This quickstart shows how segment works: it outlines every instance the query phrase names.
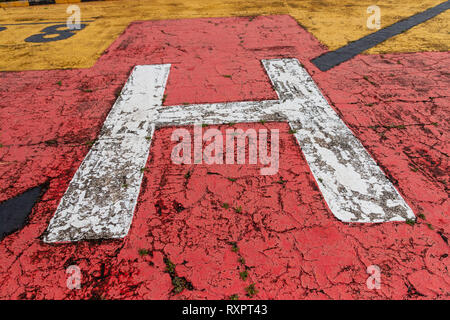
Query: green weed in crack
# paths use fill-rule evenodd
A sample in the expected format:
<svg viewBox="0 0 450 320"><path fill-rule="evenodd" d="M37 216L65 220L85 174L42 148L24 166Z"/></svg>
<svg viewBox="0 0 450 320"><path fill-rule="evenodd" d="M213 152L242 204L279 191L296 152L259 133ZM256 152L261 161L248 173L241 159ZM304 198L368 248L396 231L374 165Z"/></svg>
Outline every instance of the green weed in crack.
<svg viewBox="0 0 450 320"><path fill-rule="evenodd" d="M163 260L166 266L166 272L170 274L171 275L175 275L175 264L172 262L171 262L169 258L165 257L164 258Z"/></svg>
<svg viewBox="0 0 450 320"><path fill-rule="evenodd" d="M139 256L143 257L144 256L149 255L149 253L150 253L148 249L139 249L138 252Z"/></svg>
<svg viewBox="0 0 450 320"><path fill-rule="evenodd" d="M229 245L230 243L232 252L238 252L239 250L237 243L238 242L230 242Z"/></svg>
<svg viewBox="0 0 450 320"><path fill-rule="evenodd" d="M420 218L423 220L426 220L426 218L424 214L423 213L419 213L418 216Z"/></svg>
<svg viewBox="0 0 450 320"><path fill-rule="evenodd" d="M85 142L84 141L84 145L88 146L92 146L96 141L97 140L90 140Z"/></svg>
<svg viewBox="0 0 450 320"><path fill-rule="evenodd" d="M192 284L184 277L179 277L176 272L176 267L174 263L170 261L170 260L166 255L163 259L163 260L166 266L166 271L169 275L171 277L171 281L173 286L172 293L176 294L180 293L185 289L192 291L194 288Z"/></svg>
<svg viewBox="0 0 450 320"><path fill-rule="evenodd" d="M246 281L246 280L248 276L248 272L249 271L245 270L241 272L240 271L239 275L241 279L241 280Z"/></svg>
<svg viewBox="0 0 450 320"><path fill-rule="evenodd" d="M250 284L247 288L246 286L245 290L247 293L246 295L251 298L252 297L258 293L258 291L255 287L255 283Z"/></svg>

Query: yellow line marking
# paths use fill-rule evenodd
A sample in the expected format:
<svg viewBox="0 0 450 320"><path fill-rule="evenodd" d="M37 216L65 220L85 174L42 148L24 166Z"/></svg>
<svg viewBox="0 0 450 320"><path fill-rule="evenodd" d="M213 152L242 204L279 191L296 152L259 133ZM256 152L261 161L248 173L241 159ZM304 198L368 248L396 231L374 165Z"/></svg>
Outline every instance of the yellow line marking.
<svg viewBox="0 0 450 320"><path fill-rule="evenodd" d="M20 7L25 7L29 6L29 2L27 0L25 1L20 1L4 2L0 2L0 8Z"/></svg>

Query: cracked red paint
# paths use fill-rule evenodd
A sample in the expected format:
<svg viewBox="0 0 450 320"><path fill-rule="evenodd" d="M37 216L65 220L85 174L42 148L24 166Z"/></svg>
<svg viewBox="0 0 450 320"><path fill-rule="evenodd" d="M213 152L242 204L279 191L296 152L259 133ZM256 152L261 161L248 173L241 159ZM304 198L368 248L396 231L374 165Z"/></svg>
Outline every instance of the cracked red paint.
<svg viewBox="0 0 450 320"><path fill-rule="evenodd" d="M387 54L383 56L360 56L325 73L319 71L308 61L326 51L288 15L271 17L183 20L133 23L91 69L56 71L0 73L0 144L0 202L46 181L50 182L48 190L34 209L26 227L0 242L0 298L50 299L83 298L173 299L192 298L223 299L235 294L245 299L245 288L255 282L257 299L422 298L448 299L450 290L449 261L448 143L449 53ZM413 226L403 223L372 224L345 224L337 221L327 208L296 142L286 123L238 124L238 128L280 128L280 169L276 176L261 176L257 165L173 165L170 160L172 127L156 131L138 205L129 235L123 240L86 242L60 245L43 244L39 238L45 229L73 175L98 133L119 89L125 82L132 67L137 64L172 63L165 105L192 103L276 99L259 60L293 56L304 64L329 101L391 179L416 214L425 214ZM67 290L65 269L74 263L82 269L82 289ZM377 264L381 269L381 290L367 290L366 267ZM174 292L175 277L184 278L193 285L178 294ZM166 272L168 259L175 264L175 273ZM247 280L241 280L239 272L248 271ZM228 126L216 126L223 132Z"/></svg>

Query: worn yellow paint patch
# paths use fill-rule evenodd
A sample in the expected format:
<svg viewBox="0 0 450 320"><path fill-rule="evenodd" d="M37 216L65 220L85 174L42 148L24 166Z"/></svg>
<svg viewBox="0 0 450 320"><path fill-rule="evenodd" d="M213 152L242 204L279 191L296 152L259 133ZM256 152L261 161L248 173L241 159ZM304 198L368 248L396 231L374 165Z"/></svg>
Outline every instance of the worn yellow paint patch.
<svg viewBox="0 0 450 320"><path fill-rule="evenodd" d="M351 42L359 39L378 30L370 30L367 26L367 20L371 14L367 13L367 8L375 4L379 6L381 11L381 28L386 27L405 18L424 11L446 1L440 0L426 1L415 1L411 0L400 2L391 0L387 1L362 0L356 1L347 0L341 1L331 0L307 1L287 0L289 7L289 13L303 26L331 50L337 49ZM415 27L365 52L369 54L400 52L445 51L450 50L449 16L447 11L422 24Z"/></svg>
<svg viewBox="0 0 450 320"><path fill-rule="evenodd" d="M68 16L66 12L67 4L61 4L20 8L1 8L0 23L8 29L0 31L0 71L29 70L91 67L102 53L124 30L130 22L137 20L155 20L191 18L289 14L332 51L350 42L376 31L367 28L366 23L368 16L367 7L373 4L373 0L300 0L266 1L249 0L244 2L239 0L167 0L139 1L126 0L122 1L91 2L79 3L83 20L96 20L88 23L87 27L77 32L73 37L63 40L44 43L30 43L23 41L28 37L39 32L47 26L56 24L5 25L8 24L53 22L65 23ZM366 53L437 51L448 51L450 46L448 27L448 12L440 15L427 22L389 40L367 51ZM419 2L411 0L401 4L394 0L384 0L375 2L381 9L381 23L384 27L443 2L443 0L423 0Z"/></svg>
<svg viewBox="0 0 450 320"><path fill-rule="evenodd" d="M0 8L18 7L27 7L29 6L29 2L27 0L25 1L20 1L4 2L0 2Z"/></svg>
<svg viewBox="0 0 450 320"><path fill-rule="evenodd" d="M366 53L373 54L380 53L403 52L413 52L436 51L440 51L444 52L450 50L450 11L447 11L409 30L404 33L394 37L367 51Z"/></svg>

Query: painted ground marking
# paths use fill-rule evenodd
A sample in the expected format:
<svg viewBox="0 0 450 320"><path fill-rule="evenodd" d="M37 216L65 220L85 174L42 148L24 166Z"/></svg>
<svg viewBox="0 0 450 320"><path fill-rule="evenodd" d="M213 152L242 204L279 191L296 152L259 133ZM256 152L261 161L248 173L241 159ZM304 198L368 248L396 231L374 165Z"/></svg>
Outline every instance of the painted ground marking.
<svg viewBox="0 0 450 320"><path fill-rule="evenodd" d="M310 76L296 59L275 59L262 61L280 100L252 101L163 107L162 103L165 87L171 64L136 66L106 120L101 131L99 139L88 154L73 178L57 209L44 236L44 242L62 242L92 239L123 238L130 228L143 174L141 169L145 166L154 130L159 127L178 125L183 126L201 123L210 124L253 122L264 120L269 121L288 121L303 152L327 204L334 215L341 221L368 223L406 220L415 218L414 214L359 141L329 105Z"/></svg>
<svg viewBox="0 0 450 320"><path fill-rule="evenodd" d="M42 192L43 186L37 186L26 191L22 194L1 203L0 204L0 240L2 240L5 236L22 228L26 223L28 217Z"/></svg>
<svg viewBox="0 0 450 320"><path fill-rule="evenodd" d="M322 71L326 71L336 66L373 47L424 22L444 12L450 8L450 0L447 1L408 18L395 23L387 27L366 36L356 41L350 43L334 51L330 51L310 61Z"/></svg>

